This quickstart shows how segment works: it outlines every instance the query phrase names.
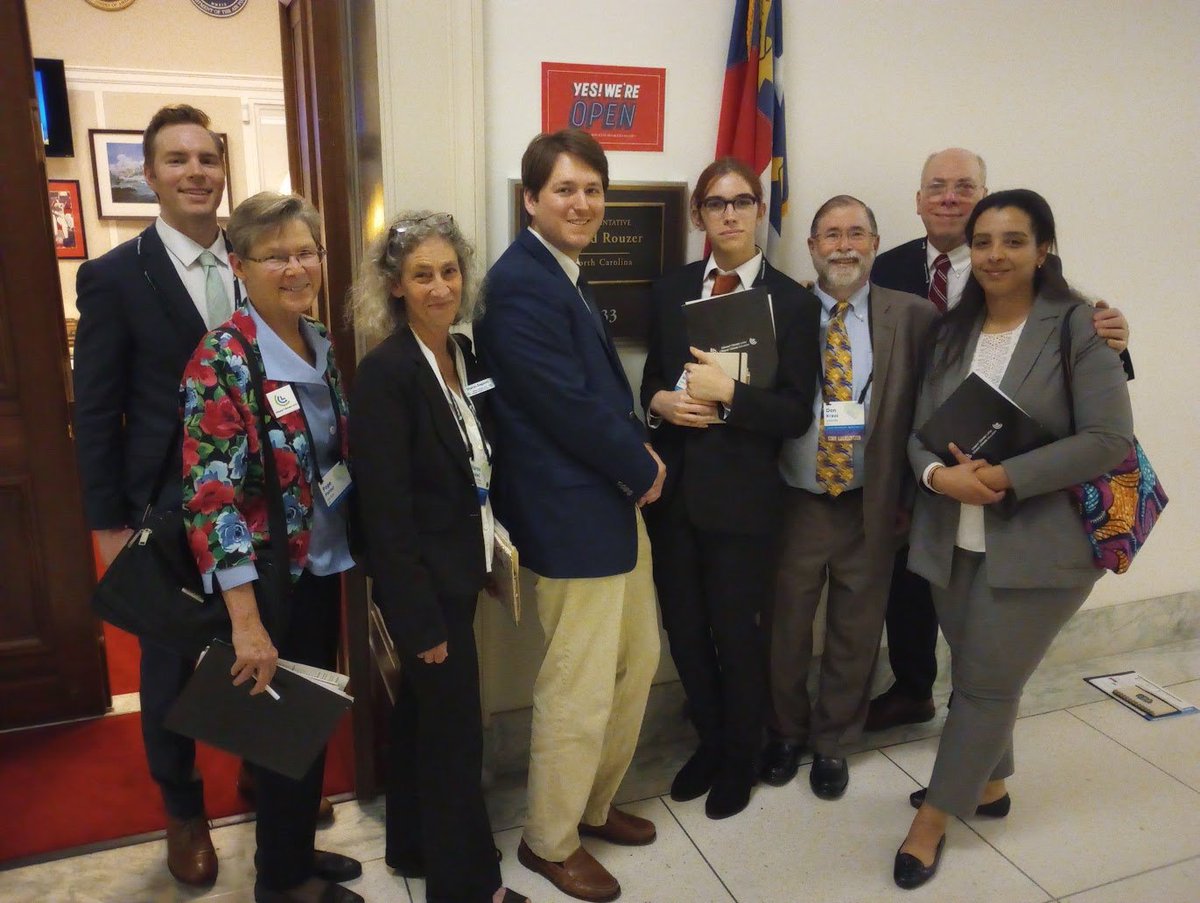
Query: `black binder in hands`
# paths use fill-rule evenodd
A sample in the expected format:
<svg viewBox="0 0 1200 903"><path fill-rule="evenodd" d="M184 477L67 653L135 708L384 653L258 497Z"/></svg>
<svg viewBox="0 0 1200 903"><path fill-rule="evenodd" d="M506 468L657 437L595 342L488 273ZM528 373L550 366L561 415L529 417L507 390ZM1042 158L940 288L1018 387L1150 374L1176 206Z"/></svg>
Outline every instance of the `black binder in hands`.
<svg viewBox="0 0 1200 903"><path fill-rule="evenodd" d="M973 458L983 458L992 465L1055 441L1056 437L1006 396L976 373L971 373L917 431L917 436L929 450L940 456L947 465L952 466L957 463L947 446L952 442L964 453Z"/></svg>
<svg viewBox="0 0 1200 903"><path fill-rule="evenodd" d="M232 646L218 641L209 646L163 722L168 729L238 755L255 764L299 781L325 746L343 714L351 707L353 698L331 685L287 669L281 662L270 685L279 699L266 692L251 697L252 681L234 687L230 673L236 658Z"/></svg>
<svg viewBox="0 0 1200 903"><path fill-rule="evenodd" d="M778 355L770 293L764 288L753 288L746 290L686 302L683 311L690 344L702 350L718 353L722 368L732 379L758 387L769 388L774 385L778 366Z"/></svg>

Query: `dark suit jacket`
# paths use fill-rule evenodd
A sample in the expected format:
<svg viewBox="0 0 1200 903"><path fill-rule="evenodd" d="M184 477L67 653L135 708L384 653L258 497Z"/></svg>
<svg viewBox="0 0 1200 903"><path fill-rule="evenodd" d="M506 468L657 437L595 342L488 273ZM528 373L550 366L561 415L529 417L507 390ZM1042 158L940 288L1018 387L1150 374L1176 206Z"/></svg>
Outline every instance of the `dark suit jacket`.
<svg viewBox="0 0 1200 903"><path fill-rule="evenodd" d="M179 384L188 359L206 331L204 322L184 287L153 224L136 237L79 268L77 279L77 305L80 315L75 344L74 377L76 447L83 486L86 521L93 530L136 524L147 502L154 479L179 420ZM161 500L166 506L179 504L181 491L177 475L182 468L177 453Z"/></svg>
<svg viewBox="0 0 1200 903"><path fill-rule="evenodd" d="M493 406L497 427L494 505L521 554L521 562L540 575L557 578L598 577L626 573L634 567L637 558L636 503L657 477L657 466L645 448L645 430L634 413L632 393L610 337L589 312L578 291L540 240L526 229L488 272L484 316L474 327L479 357L496 382Z"/></svg>
<svg viewBox="0 0 1200 903"><path fill-rule="evenodd" d="M444 642L448 636L439 597L474 597L484 585L485 568L480 507L472 474L469 455L444 393L409 327L398 328L359 362L353 391L349 427L350 450L368 571L374 579L373 594L394 642L407 655L415 655ZM481 379L481 374L465 337L455 336L465 353L469 383ZM487 391L472 398L487 434Z"/></svg>
<svg viewBox="0 0 1200 903"><path fill-rule="evenodd" d="M900 245L878 255L872 269L871 282L884 287L928 297L929 277L927 270L927 247L925 238L918 238ZM1134 379L1134 369L1128 349L1120 353L1121 362L1128 379ZM1052 255L1057 265L1061 270L1061 261Z"/></svg>
<svg viewBox="0 0 1200 903"><path fill-rule="evenodd" d="M772 534L777 532L783 501L783 482L778 469L778 453L782 438L804 435L812 421L813 401L820 375L820 303L813 294L766 262L757 284L771 290L780 366L774 388L769 390L738 383L726 423L699 429L676 426L665 421L649 432L653 446L668 468L661 500L646 508L647 517L652 519L656 507L666 504L681 491L692 523L705 530L743 534ZM692 361L682 305L701 296L706 261L698 261L662 277L653 288L647 353L641 389L641 403L648 413L651 398L660 390L673 390L685 363Z"/></svg>

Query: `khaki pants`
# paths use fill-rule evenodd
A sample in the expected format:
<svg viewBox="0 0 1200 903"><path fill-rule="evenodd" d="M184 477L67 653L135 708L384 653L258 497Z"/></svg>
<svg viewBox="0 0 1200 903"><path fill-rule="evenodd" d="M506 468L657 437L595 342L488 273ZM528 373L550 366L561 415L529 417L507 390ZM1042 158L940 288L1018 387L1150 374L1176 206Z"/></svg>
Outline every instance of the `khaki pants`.
<svg viewBox="0 0 1200 903"><path fill-rule="evenodd" d="M538 577L535 584L539 619L546 637L545 657L534 684L531 753L528 784L528 817L523 837L534 854L551 861L563 861L579 847L578 823L601 824L606 821L609 807L634 755L650 686L658 665L660 645L648 538L639 512L637 517L638 557L633 571L611 577L558 579Z"/></svg>

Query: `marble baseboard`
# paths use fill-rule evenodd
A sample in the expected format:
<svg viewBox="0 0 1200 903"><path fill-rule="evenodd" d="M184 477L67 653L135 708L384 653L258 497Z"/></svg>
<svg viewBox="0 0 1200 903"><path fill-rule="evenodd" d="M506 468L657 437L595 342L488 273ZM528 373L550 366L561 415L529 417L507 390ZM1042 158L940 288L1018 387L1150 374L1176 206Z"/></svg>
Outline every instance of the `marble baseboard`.
<svg viewBox="0 0 1200 903"><path fill-rule="evenodd" d="M1177 643L1200 636L1200 590L1079 611L1061 632L1043 661L1043 668L1054 668L1072 663ZM516 781L523 787L523 777L528 765L531 708L493 714L485 732L485 787L501 798ZM639 745L639 758L656 749L680 749L695 741L695 734L686 716L686 698L678 680L655 685L651 690ZM939 682L933 694L940 702L949 692L949 651L943 637L938 638ZM936 734L940 729L945 712L939 707L940 718L925 725L913 725L905 740ZM881 652L874 692L880 692L892 683L885 652ZM879 745L877 739L867 738L857 746L866 749ZM817 668L815 664L810 679L810 691L815 691ZM503 806L510 819L518 817ZM895 737L889 733L888 740L895 743Z"/></svg>

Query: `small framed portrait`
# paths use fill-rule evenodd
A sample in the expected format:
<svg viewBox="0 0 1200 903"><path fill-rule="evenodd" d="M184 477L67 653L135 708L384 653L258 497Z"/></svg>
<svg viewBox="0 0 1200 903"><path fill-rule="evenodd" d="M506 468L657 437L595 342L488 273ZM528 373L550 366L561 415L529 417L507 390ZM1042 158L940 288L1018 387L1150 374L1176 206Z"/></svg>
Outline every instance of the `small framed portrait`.
<svg viewBox="0 0 1200 903"><path fill-rule="evenodd" d="M158 200L144 177L144 156L142 146L142 130L103 130L89 129L89 136L93 165L99 218L128 219L154 219L158 214ZM225 149L224 160L226 173L225 190L217 213L218 217L227 218L230 214L230 189L228 143L225 133L217 133Z"/></svg>
<svg viewBox="0 0 1200 903"><path fill-rule="evenodd" d="M57 259L87 259L88 255L80 199L80 183L76 180L48 180L48 190L52 229Z"/></svg>

